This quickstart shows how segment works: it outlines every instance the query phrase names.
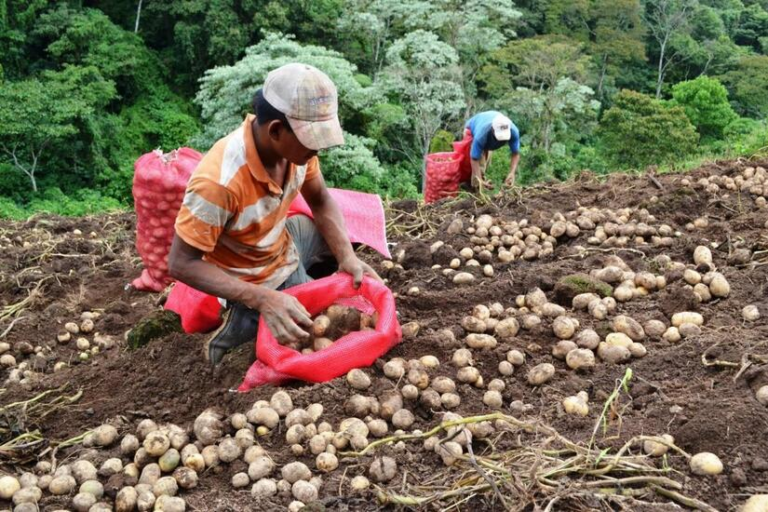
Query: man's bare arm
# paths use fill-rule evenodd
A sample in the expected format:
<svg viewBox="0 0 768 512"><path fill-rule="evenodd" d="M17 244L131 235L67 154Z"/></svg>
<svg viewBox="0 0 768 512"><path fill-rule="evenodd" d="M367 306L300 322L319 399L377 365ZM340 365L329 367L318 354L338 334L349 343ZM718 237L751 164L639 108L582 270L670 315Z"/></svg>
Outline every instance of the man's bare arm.
<svg viewBox="0 0 768 512"><path fill-rule="evenodd" d="M355 254L348 236L342 214L338 206L330 195L321 175L303 184L302 193L312 211L316 227L328 245L339 265L339 269L352 275L354 279L355 286L359 286L365 273L378 280L381 279L370 266L359 260Z"/></svg>
<svg viewBox="0 0 768 512"><path fill-rule="evenodd" d="M292 296L238 279L228 274L219 267L202 259L204 252L186 243L178 235L174 235L168 262L170 276L202 292L234 302L239 302L250 308L260 312L269 326L274 336L281 341L293 341L309 336L299 325L311 326L311 317L303 306Z"/></svg>

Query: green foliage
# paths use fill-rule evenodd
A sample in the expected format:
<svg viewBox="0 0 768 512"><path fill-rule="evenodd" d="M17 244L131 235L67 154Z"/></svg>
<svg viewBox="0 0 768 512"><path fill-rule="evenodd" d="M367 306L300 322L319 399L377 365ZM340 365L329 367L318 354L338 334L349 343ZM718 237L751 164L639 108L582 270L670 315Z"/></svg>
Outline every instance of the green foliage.
<svg viewBox="0 0 768 512"><path fill-rule="evenodd" d="M395 41L387 52L387 65L382 71L377 80L377 85L391 98L397 98L412 121L414 138L421 150L422 157L428 153L430 141L438 130L448 121L455 118L465 105L465 98L461 86L457 84L459 56L455 49L443 42L433 33L422 30L416 30Z"/></svg>
<svg viewBox="0 0 768 512"><path fill-rule="evenodd" d="M623 90L617 96L612 107L605 112L601 121L600 132L605 149L610 160L616 165L637 168L653 164L668 162L675 158L682 158L693 152L698 138L695 129L681 107L668 107L661 102L641 93Z"/></svg>
<svg viewBox="0 0 768 512"><path fill-rule="evenodd" d="M113 198L107 197L97 192L83 189L70 196L66 195L58 188L53 187L45 190L42 194L26 204L22 204L5 197L0 197L0 218L9 218L19 220L24 220L37 213L45 213L66 216L82 216L121 210L125 208L124 204Z"/></svg>
<svg viewBox="0 0 768 512"><path fill-rule="evenodd" d="M438 131L433 138L430 144L429 152L431 153L446 152L450 152L454 150L452 144L454 141L454 137L452 133L445 130L438 130Z"/></svg>
<svg viewBox="0 0 768 512"><path fill-rule="evenodd" d="M728 96L726 88L717 80L704 76L692 80L678 83L673 88L672 94L673 98L672 104L681 106L692 123L697 129L702 137L718 139L722 137L725 128L738 117L728 102Z"/></svg>
<svg viewBox="0 0 768 512"><path fill-rule="evenodd" d="M0 215L22 217L38 209L77 213L112 205L110 198L129 203L134 159L157 146L167 150L194 142L204 149L239 124L268 71L288 62L306 62L326 71L337 84L349 146L322 155L326 175L331 184L393 196L416 196L426 151L450 150L451 134L460 134L467 117L489 108L509 113L522 132L519 183L568 178L586 167L598 173L651 164L677 168L696 164L703 157L751 155L768 148L768 2L764 0L413 0L185 0L181 2L144 2L139 18L136 1L47 2L43 0L0 0ZM509 170L509 151L496 151L487 173L499 185ZM669 101L655 101L639 93L649 92ZM694 152L698 134L704 144Z"/></svg>
<svg viewBox="0 0 768 512"><path fill-rule="evenodd" d="M742 57L739 61L736 68L721 76L723 82L729 90L736 109L743 115L759 118L768 118L768 56L759 56L755 55Z"/></svg>
<svg viewBox="0 0 768 512"><path fill-rule="evenodd" d="M245 114L251 112L251 102L255 93L261 86L269 71L288 63L295 62L310 64L327 73L334 82L339 92L340 116L342 120L374 103L376 92L374 88L363 88L355 78L357 69L336 51L313 45L302 45L291 37L278 34L270 34L260 43L247 49L244 57L233 65L217 67L206 72L200 82L201 86L194 101L200 106L204 126L203 131L195 139L195 143L206 149L241 123Z"/></svg>

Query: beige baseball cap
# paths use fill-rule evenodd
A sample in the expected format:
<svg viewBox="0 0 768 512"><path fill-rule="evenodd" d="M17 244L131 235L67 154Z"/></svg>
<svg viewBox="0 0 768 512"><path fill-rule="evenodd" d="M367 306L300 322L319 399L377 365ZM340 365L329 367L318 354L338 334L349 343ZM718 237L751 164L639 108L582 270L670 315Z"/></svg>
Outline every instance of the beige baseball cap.
<svg viewBox="0 0 768 512"><path fill-rule="evenodd" d="M497 114L492 121L492 126L494 133L495 138L499 141L507 141L511 139L511 120L503 114Z"/></svg>
<svg viewBox="0 0 768 512"><path fill-rule="evenodd" d="M336 87L327 75L313 66L297 63L291 63L271 71L265 80L262 91L265 100L285 115L295 135L304 146L312 150L320 150L344 144L343 134L338 117L338 100Z"/></svg>

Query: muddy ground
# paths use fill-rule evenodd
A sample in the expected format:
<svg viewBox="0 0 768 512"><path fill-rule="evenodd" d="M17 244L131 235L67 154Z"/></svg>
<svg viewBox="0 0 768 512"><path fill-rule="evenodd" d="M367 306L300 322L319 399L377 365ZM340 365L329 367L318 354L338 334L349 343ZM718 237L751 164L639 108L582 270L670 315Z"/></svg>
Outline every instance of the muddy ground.
<svg viewBox="0 0 768 512"><path fill-rule="evenodd" d="M597 433L598 445L616 449L633 436L671 434L679 447L689 453L708 451L719 455L726 468L720 476L693 476L683 456L669 453L667 476L682 484L681 493L719 510L737 509L749 495L768 491L768 411L755 398L756 389L768 382L765 371L768 265L762 264L768 244L765 225L768 215L752 193L722 190L714 193L680 183L710 176L735 176L746 168L768 162L713 163L686 175L640 176L614 175L603 182L586 173L571 183L539 187L485 201L476 198L448 201L428 207L411 202L394 203L390 212L390 240L406 251L401 268L385 271L380 256L364 248L360 254L376 267L396 294L401 323L419 321L420 335L400 344L385 357L417 358L432 353L442 362L433 375L456 376L450 362L453 351L463 346L460 321L477 304L514 305L516 296L538 286L554 301L554 286L561 277L601 268L607 256L617 254L635 271L653 270L652 259L660 253L689 264L696 246L713 244L714 263L732 285L730 297L690 306L704 315L706 322L700 334L675 343L647 341L647 356L624 364L599 363L592 372L576 373L550 354L556 340L547 322L487 351L475 351L476 365L487 382L496 377L505 380L504 411L517 399L529 406L513 414L524 420L548 425L573 442L588 443L605 401L629 366L635 375L609 416L607 436ZM196 416L210 406L224 413L245 412L255 400L268 399L275 390L268 386L243 394L234 393L251 361L253 347L242 347L213 370L203 356L204 335L173 334L132 352L124 347L123 336L138 320L161 307L162 295L137 292L125 286L140 273L141 263L133 245L134 218L129 213L78 219L39 216L22 223L3 222L0 232L0 341L9 343L17 362L27 361L34 372L22 384L6 382L0 395L0 408L51 391L42 401L83 392L70 403L23 412L0 410L0 445L38 428L41 440L28 447L0 451L2 471L13 472L32 467L40 456L50 461L51 447L108 421L128 433L143 418L190 427ZM451 221L461 217L466 228L480 214L547 225L554 214L582 207L645 208L659 221L681 232L670 247L628 245L628 249L596 248L587 244L588 230L571 239L559 239L552 255L531 261L493 262L494 277L478 276L474 285L459 287L431 265L446 265L446 250L433 256L427 247L439 239L457 251L470 244L468 233L447 234ZM234 490L228 480L245 465L237 462L204 473L197 488L182 493L190 510L282 510L291 500L255 500L247 489ZM321 493L326 510L371 510L395 506L378 504L374 494L354 495L346 487L350 478L365 472L372 458L344 459L339 469L325 477ZM548 510L679 510L679 505L651 491L631 497L601 499L568 492L569 481L562 481L559 500ZM94 331L115 337L117 346L80 363L74 343L57 344L56 335L67 321L77 321L83 311L101 311ZM342 405L353 392L341 377L326 384L291 384L287 387L297 407L319 402L325 407L322 419L335 425L346 416ZM443 469L441 459L416 442L399 451L383 448L399 460L398 476L389 486L405 493ZM654 318L666 320L686 302L679 280L663 290L618 306L617 314L627 314L641 322ZM526 367L549 361L558 369L555 378L539 388L528 384L524 369L502 378L496 367L511 347L526 352ZM492 412L482 401L484 390L464 384L458 386L462 401L456 412L466 417ZM280 429L258 439L279 465L295 459L286 445ZM590 394L591 413L583 419L563 414L561 399L583 390ZM531 490L526 499L515 499L516 510L545 508L554 495ZM461 503L455 509L501 510L490 492ZM428 430L439 423L440 413L415 406L417 429ZM398 385L384 376L379 363L369 370L377 394ZM73 459L88 451L78 444L55 452L59 462ZM742 307L754 303L765 316L754 322L742 321ZM581 312L573 314L585 325L604 332L607 324ZM41 511L68 507L66 498L43 497ZM527 434L496 446L501 451L535 439ZM739 248L749 249L749 262L728 258ZM454 343L436 334L445 327L459 335ZM708 226L689 230L685 225L703 216ZM423 507L436 510L451 503L443 501ZM0 381L8 379L11 368L1 368ZM306 455L299 458L314 468L314 456ZM413 286L421 288L418 296L406 295ZM70 363L54 373L56 361ZM489 449L485 443L477 442L475 450ZM34 347L47 347L35 356Z"/></svg>

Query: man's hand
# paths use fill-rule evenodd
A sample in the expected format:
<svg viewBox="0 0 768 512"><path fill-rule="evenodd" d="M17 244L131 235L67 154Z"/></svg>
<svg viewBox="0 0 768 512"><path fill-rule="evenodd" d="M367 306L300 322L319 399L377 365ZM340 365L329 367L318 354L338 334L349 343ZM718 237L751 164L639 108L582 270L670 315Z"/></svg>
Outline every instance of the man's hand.
<svg viewBox="0 0 768 512"><path fill-rule="evenodd" d="M505 180L504 185L509 188L514 188L515 186L515 173L510 173Z"/></svg>
<svg viewBox="0 0 768 512"><path fill-rule="evenodd" d="M381 282L383 281L374 270L367 264L361 261L360 259L353 255L344 260L339 263L339 271L351 274L353 277L354 288L358 288L363 280L363 276L367 275Z"/></svg>
<svg viewBox="0 0 768 512"><path fill-rule="evenodd" d="M293 342L309 337L309 333L302 329L300 325L309 328L312 324L312 318L302 304L295 297L282 292L263 288L250 300L244 301L245 305L252 309L258 310L261 316L267 324L274 337L282 344Z"/></svg>

